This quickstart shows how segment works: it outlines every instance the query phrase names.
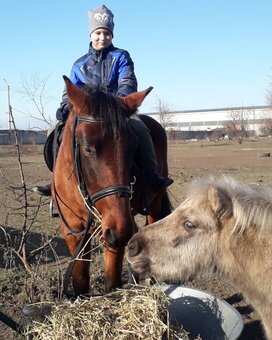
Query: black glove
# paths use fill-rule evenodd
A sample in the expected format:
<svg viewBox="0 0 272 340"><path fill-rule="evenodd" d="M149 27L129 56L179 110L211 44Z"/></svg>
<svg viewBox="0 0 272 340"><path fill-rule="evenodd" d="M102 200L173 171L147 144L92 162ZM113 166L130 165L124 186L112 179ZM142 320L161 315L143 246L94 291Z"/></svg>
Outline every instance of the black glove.
<svg viewBox="0 0 272 340"><path fill-rule="evenodd" d="M64 103L61 107L57 109L56 113L56 117L57 119L62 121L66 121L70 112L70 108L68 103Z"/></svg>

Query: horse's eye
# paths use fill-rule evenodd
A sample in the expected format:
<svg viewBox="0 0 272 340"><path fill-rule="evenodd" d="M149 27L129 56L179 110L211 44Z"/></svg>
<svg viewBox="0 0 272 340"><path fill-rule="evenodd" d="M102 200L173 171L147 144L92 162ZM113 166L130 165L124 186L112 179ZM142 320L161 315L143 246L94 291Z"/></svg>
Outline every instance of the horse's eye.
<svg viewBox="0 0 272 340"><path fill-rule="evenodd" d="M83 145L84 152L88 155L93 155L97 152L96 151L94 147L84 146Z"/></svg>
<svg viewBox="0 0 272 340"><path fill-rule="evenodd" d="M187 220L184 222L184 227L187 229L193 229L197 227L191 222Z"/></svg>

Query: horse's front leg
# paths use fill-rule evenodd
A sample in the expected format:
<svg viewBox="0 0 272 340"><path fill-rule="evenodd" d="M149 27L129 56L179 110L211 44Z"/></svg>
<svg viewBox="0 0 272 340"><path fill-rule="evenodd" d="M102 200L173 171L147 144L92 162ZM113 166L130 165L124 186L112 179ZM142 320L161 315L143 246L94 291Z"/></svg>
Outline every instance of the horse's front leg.
<svg viewBox="0 0 272 340"><path fill-rule="evenodd" d="M122 278L121 280L123 262L124 254L124 248L121 248L115 249L108 247L104 247L104 255L105 277L105 288L107 292L111 291L112 289L117 288L122 286Z"/></svg>
<svg viewBox="0 0 272 340"><path fill-rule="evenodd" d="M80 260L76 260L75 263L72 273L72 280L74 291L76 295L77 296L87 294L89 293L90 285L89 281L90 279L90 265L89 261L84 261L84 258Z"/></svg>
<svg viewBox="0 0 272 340"><path fill-rule="evenodd" d="M83 295L89 293L90 285L89 281L90 279L90 242L83 245L83 250L79 252L79 253L74 261L74 263L71 275L72 277L72 282L75 294L77 295ZM71 256L73 256L79 251L78 247L81 240L81 237L76 236L72 235L68 235L65 232L64 236Z"/></svg>

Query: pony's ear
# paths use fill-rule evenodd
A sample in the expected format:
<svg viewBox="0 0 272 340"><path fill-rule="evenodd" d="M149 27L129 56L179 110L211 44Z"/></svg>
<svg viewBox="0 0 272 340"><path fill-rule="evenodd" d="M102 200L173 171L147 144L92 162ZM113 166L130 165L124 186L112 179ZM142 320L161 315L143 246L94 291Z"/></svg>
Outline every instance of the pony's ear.
<svg viewBox="0 0 272 340"><path fill-rule="evenodd" d="M63 76L66 86L66 90L69 101L72 105L74 111L76 112L80 112L85 103L86 96L78 87L74 85L68 77L64 76Z"/></svg>
<svg viewBox="0 0 272 340"><path fill-rule="evenodd" d="M142 103L146 96L152 91L153 87L150 87L143 91L137 92L135 92L130 94L125 97L120 97L121 101L132 111L135 112Z"/></svg>
<svg viewBox="0 0 272 340"><path fill-rule="evenodd" d="M230 211L231 201L227 194L221 190L216 188L213 186L209 186L208 191L208 200L210 203L212 209L216 216L219 218L223 215L228 215Z"/></svg>

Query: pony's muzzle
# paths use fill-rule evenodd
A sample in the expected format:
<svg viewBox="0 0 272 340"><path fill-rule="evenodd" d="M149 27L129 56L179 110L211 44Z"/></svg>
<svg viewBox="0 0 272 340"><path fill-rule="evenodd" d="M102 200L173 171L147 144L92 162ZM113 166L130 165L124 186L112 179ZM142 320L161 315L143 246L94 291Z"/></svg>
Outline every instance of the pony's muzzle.
<svg viewBox="0 0 272 340"><path fill-rule="evenodd" d="M140 254L144 247L145 247L145 243L144 239L138 236L140 234L136 234L130 241L128 244L128 253L129 257L134 257Z"/></svg>
<svg viewBox="0 0 272 340"><path fill-rule="evenodd" d="M145 273L150 272L150 261L148 257L147 255L146 257L147 251L146 245L147 246L145 239L136 234L130 241L128 244L126 255L126 259L130 264L132 269L137 273L141 274Z"/></svg>

